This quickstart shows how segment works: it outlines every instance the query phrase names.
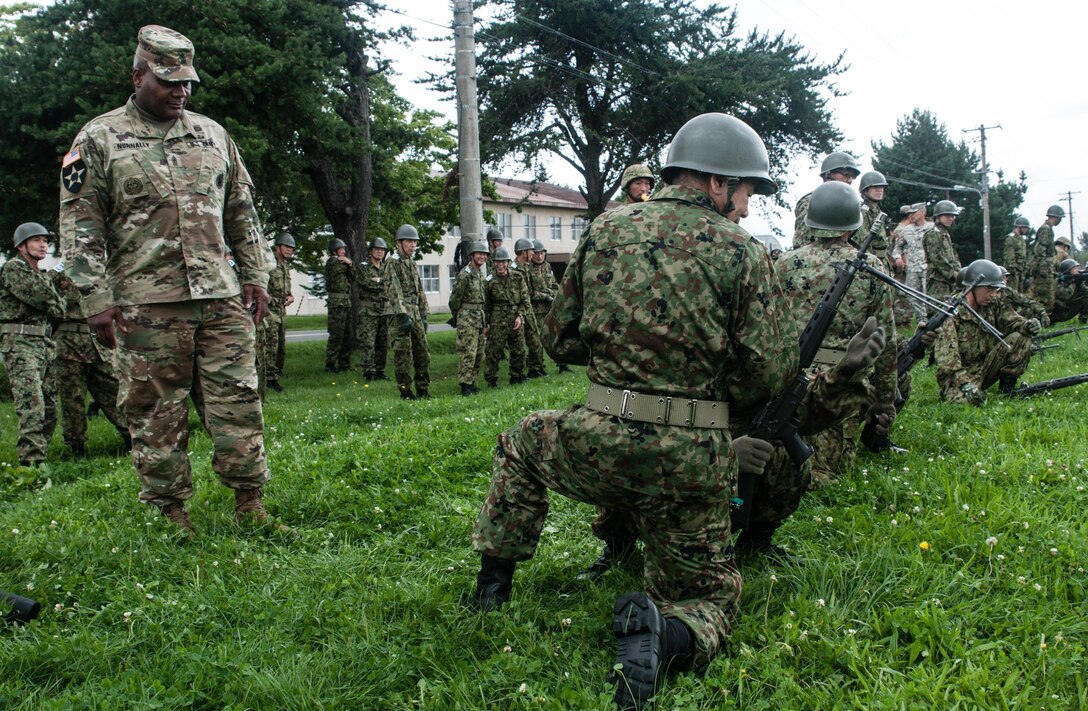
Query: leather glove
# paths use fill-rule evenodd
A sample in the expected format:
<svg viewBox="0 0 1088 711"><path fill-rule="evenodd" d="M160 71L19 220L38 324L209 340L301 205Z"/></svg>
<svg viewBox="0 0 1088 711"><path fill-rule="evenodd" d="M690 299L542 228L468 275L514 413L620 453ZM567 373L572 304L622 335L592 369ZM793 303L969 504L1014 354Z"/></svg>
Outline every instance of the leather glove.
<svg viewBox="0 0 1088 711"><path fill-rule="evenodd" d="M926 332L926 333L922 335L921 340L923 347L927 348L931 348L935 342L937 338L937 330Z"/></svg>
<svg viewBox="0 0 1088 711"><path fill-rule="evenodd" d="M1027 320L1026 327L1028 335L1033 336L1038 334L1041 329L1041 325L1039 319L1032 318Z"/></svg>
<svg viewBox="0 0 1088 711"><path fill-rule="evenodd" d="M965 383L959 387L961 391L964 395L967 402L972 405L977 406L982 405L985 399L984 395L974 383Z"/></svg>
<svg viewBox="0 0 1088 711"><path fill-rule="evenodd" d="M874 403L868 410L865 417L867 422L872 422L877 433L881 435L887 435L890 431L891 427L895 420L897 413L894 406L888 403Z"/></svg>
<svg viewBox="0 0 1088 711"><path fill-rule="evenodd" d="M747 436L742 436L733 440L732 445L736 455L740 473L757 475L762 474L774 450L774 446L768 441Z"/></svg>
<svg viewBox="0 0 1088 711"><path fill-rule="evenodd" d="M404 313L400 315L398 329L401 334L408 334L412 329L412 319L408 314Z"/></svg>
<svg viewBox="0 0 1088 711"><path fill-rule="evenodd" d="M842 369L847 377L851 377L858 372L871 366L883 350L886 342L883 329L878 327L875 317L868 317L861 330L850 340L845 354L838 367Z"/></svg>

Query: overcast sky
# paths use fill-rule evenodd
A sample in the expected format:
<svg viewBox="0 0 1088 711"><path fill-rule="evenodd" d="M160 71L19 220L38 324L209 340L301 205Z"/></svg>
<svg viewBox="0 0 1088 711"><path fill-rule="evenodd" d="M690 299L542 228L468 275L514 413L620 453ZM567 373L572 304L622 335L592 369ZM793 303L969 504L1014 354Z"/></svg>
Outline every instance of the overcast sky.
<svg viewBox="0 0 1088 711"><path fill-rule="evenodd" d="M1012 177L1024 170L1029 188L1022 211L1037 227L1047 208L1072 190L1076 233L1088 229L1088 170L1088 62L1083 57L1088 39L1088 9L1078 3L1041 0L1032 3L918 0L895 4L853 0L740 0L735 3L741 35L753 28L792 35L820 61L830 62L844 49L848 68L835 83L846 96L830 100L834 120L846 138L841 147L855 155L868 170L873 139L889 142L897 121L917 107L931 111L945 125L952 140L977 140L978 133L962 133L979 125L1003 127L987 131L987 155L991 168ZM409 24L421 38L414 47L392 51L398 88L416 106L438 110L453 118L453 104L412 81L437 67L422 58L447 51L452 58L452 36L443 28L386 12L379 15L382 22ZM422 3L417 0L384 0L390 8L449 27L453 11L441 2ZM806 160L797 163L786 192L789 205L819 184L815 165ZM790 235L793 215L775 214L767 206L756 208L745 226L752 233L766 232L772 223ZM552 181L576 188L581 176L558 160L553 165ZM958 202L977 210L977 195L961 193ZM448 46L422 40L449 35Z"/></svg>

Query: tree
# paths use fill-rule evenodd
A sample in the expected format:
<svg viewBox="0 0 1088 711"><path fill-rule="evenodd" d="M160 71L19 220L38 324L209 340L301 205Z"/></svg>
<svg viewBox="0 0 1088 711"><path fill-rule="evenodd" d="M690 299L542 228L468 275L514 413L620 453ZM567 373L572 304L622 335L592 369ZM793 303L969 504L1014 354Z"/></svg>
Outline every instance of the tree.
<svg viewBox="0 0 1088 711"><path fill-rule="evenodd" d="M665 2L618 2L607 0L485 0L497 8L496 19L476 35L482 160L493 166L512 158L541 176L540 159L546 152L557 156L580 171L590 218L602 212L617 189L622 170L632 162L654 162L675 132L689 118L708 111L728 112L748 122L767 142L773 171L782 173L789 159L798 152L816 156L840 141L825 102L836 92L830 80L842 71L841 57L829 64L817 64L792 38L750 32L743 40L737 37L736 13L715 4L699 9L692 0ZM449 75L443 87L453 90Z"/></svg>
<svg viewBox="0 0 1088 711"><path fill-rule="evenodd" d="M890 183L883 202L888 213L894 217L899 205L948 199L964 209L950 233L963 265L983 256L981 193L977 190L979 158L962 140L957 144L952 142L944 125L929 111L916 109L898 122L889 145L877 140L872 143L874 168L883 173ZM1021 172L1017 182L1006 182L1003 171L996 171L996 179L989 185L989 195L993 257L996 262L1002 261L1004 240L999 238L1010 231L1027 188L1025 175ZM976 190L961 190L955 186L965 186Z"/></svg>

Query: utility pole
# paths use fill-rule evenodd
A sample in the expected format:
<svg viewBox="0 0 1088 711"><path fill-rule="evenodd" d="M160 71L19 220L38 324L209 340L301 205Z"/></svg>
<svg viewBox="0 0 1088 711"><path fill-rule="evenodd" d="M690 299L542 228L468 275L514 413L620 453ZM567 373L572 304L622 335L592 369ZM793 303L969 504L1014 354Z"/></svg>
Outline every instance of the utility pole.
<svg viewBox="0 0 1088 711"><path fill-rule="evenodd" d="M479 143L477 93L472 0L454 0L455 71L458 115L459 145L459 191L461 242L466 248L469 242L484 240L482 184Z"/></svg>
<svg viewBox="0 0 1088 711"><path fill-rule="evenodd" d="M988 186L988 165L986 155L986 130L996 128L1000 129L1002 125L986 126L980 124L977 129L963 129L964 133L978 131L980 135L981 152L981 199L983 211L983 229L984 257L989 260L992 253L991 244L990 216Z"/></svg>
<svg viewBox="0 0 1088 711"><path fill-rule="evenodd" d="M1077 244L1075 239L1073 219L1072 196L1081 192L1079 191L1067 191L1063 199L1068 204L1067 213L1069 222L1070 240L1073 250L1077 250Z"/></svg>

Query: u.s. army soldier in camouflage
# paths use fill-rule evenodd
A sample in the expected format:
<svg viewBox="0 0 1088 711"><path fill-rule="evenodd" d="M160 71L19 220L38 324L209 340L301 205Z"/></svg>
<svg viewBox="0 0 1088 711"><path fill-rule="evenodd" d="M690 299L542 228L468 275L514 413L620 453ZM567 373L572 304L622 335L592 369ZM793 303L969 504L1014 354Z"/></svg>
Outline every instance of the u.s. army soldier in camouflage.
<svg viewBox="0 0 1088 711"><path fill-rule="evenodd" d="M837 151L829 154L821 163L820 176L824 182L836 181L850 184L861 174L855 158L844 152ZM800 198L795 207L795 228L792 245L794 249L814 239L807 226L805 221L812 193L808 193Z"/></svg>
<svg viewBox="0 0 1088 711"><path fill-rule="evenodd" d="M269 298L269 313L258 331L261 343L263 367L263 375L268 388L278 392L284 391L278 380L282 377L285 360L286 310L295 301L291 291L290 270L290 261L296 246L294 237L286 232L281 232L275 237L273 249L275 265L269 276L268 290Z"/></svg>
<svg viewBox="0 0 1088 711"><path fill-rule="evenodd" d="M949 230L955 223L961 209L950 200L941 200L934 207L934 225L923 235L923 246L927 262L926 279L927 293L935 298L942 299L960 290L956 286L961 263L952 242Z"/></svg>
<svg viewBox="0 0 1088 711"><path fill-rule="evenodd" d="M324 274L326 290L328 338L326 348L325 372L343 372L349 370L352 350L350 327L351 323L351 287L355 280L356 272L347 253L347 246L341 239L333 239L328 246L329 256L324 267Z"/></svg>
<svg viewBox="0 0 1088 711"><path fill-rule="evenodd" d="M16 447L20 465L34 466L44 462L57 419L55 381L53 373L56 350L50 322L64 318L64 304L50 277L38 268L38 263L48 254L50 234L41 224L25 222L14 231L13 244L17 253L0 268L0 351L3 355L19 422L19 434Z"/></svg>
<svg viewBox="0 0 1088 711"><path fill-rule="evenodd" d="M981 405L985 398L984 391L998 381L1003 392L1012 391L1020 375L1026 370L1031 354L1031 337L1039 332L1040 324L1036 319L1024 319L997 293L1004 288L1004 276L999 265L980 258L961 271L959 282L964 287L975 283L979 275L984 278L967 294L966 303L1003 334L1008 349L968 311L963 310L948 319L939 331L935 346L936 376L942 401Z"/></svg>
<svg viewBox="0 0 1088 711"><path fill-rule="evenodd" d="M387 379L384 373L388 350L389 278L390 270L385 260L388 249L386 241L380 237L375 237L369 245L368 259L356 267L356 282L359 292L359 323L357 331L358 346L361 354L361 366L364 377L367 382Z"/></svg>
<svg viewBox="0 0 1088 711"><path fill-rule="evenodd" d="M528 293L523 280L512 271L510 254L506 248L500 246L491 256L494 272L487 275L485 282L485 318L488 330L485 349L484 378L490 387L497 387L498 367L508 349L510 356L509 376L511 385L524 382L526 375L526 346L523 314L531 310Z"/></svg>
<svg viewBox="0 0 1088 711"><path fill-rule="evenodd" d="M483 557L474 600L485 610L503 605L510 595L515 562L532 558L544 526L548 491L632 515L646 548L645 593L627 593L616 600L612 625L617 638L616 699L621 708L639 707L654 693L657 676L708 661L723 647L739 602L741 579L733 560L728 513L738 464L728 431L727 378L743 371L747 398L763 399L779 389L797 364L795 346L784 341L767 287L773 282L765 252L725 215L756 193L773 194L765 148L756 133L736 118L708 113L688 122L673 140L662 176L666 184L647 202L617 208L597 217L575 251L545 325L549 352L559 360L587 366L591 383L586 405L533 413L499 436L490 488L473 532L473 546Z"/></svg>
<svg viewBox="0 0 1088 711"><path fill-rule="evenodd" d="M84 125L62 163L60 223L66 270L83 295L82 309L99 341L109 348L117 347L115 324L121 333L121 400L133 439L133 462L141 480L140 501L156 505L180 529L193 530L183 504L192 494L186 398L194 385L203 391L205 419L215 448L211 464L223 483L235 491L235 517L268 521L261 499L261 488L269 478L255 360L255 329L267 312L267 283L273 260L254 209L251 180L233 141L218 123L186 110L192 82L200 80L192 64L193 46L185 36L167 28L151 25L140 28L132 75L134 93L127 104ZM237 275L228 263L228 245L238 268Z"/></svg>
<svg viewBox="0 0 1088 711"><path fill-rule="evenodd" d="M531 259L534 249L532 240L521 238L515 244L515 260L511 267L512 274L522 280L526 292L530 300L530 307L522 313L526 350L526 376L531 379L546 375L544 368L544 349L541 337L541 325L537 321L531 299L533 290L532 277L530 273L531 265Z"/></svg>
<svg viewBox="0 0 1088 711"><path fill-rule="evenodd" d="M486 341L485 286L482 268L488 257L487 247L481 242L474 242L469 247L469 262L458 274L448 304L456 324L457 336L456 347L459 358L458 377L461 394L467 396L479 392L475 384L484 359Z"/></svg>
<svg viewBox="0 0 1088 711"><path fill-rule="evenodd" d="M1031 230L1030 223L1027 218L1022 216L1015 219L1013 230L1006 236L1004 245L1003 266L1009 270L1008 286L1019 291L1025 290L1028 281L1029 267L1027 245L1026 241Z"/></svg>
<svg viewBox="0 0 1088 711"><path fill-rule="evenodd" d="M811 315L836 274L836 265L855 256L856 248L847 241L851 233L840 230L842 212L848 212L861 225L860 200L847 185L826 183L815 191L805 222L817 240L783 256L775 267L786 300L792 313ZM858 273L839 306L834 321L813 364L813 372L825 373L841 361L849 342L871 316L886 335L895 333L891 294L888 286L868 274ZM850 417L812 437L811 442L815 447L812 475L814 484L825 485L836 479L853 461L858 428L857 417ZM872 380L872 389L868 396L852 403L853 413L875 408L874 414L892 412L897 388L895 338L888 337L884 350L870 371L862 374L865 379ZM872 255L865 255L871 267L883 270L884 261ZM828 199L817 212L817 194Z"/></svg>
<svg viewBox="0 0 1088 711"><path fill-rule="evenodd" d="M402 399L429 398L429 369L430 357L427 337L429 308L421 280L413 258L420 238L415 227L406 224L399 227L396 234L396 251L389 263L390 275L391 313L388 328L391 336L394 354L394 368L397 385ZM412 390L413 380L415 387L414 395Z"/></svg>
<svg viewBox="0 0 1088 711"><path fill-rule="evenodd" d="M1053 228L1061 222L1066 212L1060 205L1054 204L1047 209L1045 222L1036 230L1029 265L1032 280L1031 287L1032 296L1044 306L1048 311L1053 308L1056 282L1054 258L1056 254Z"/></svg>
<svg viewBox="0 0 1088 711"><path fill-rule="evenodd" d="M927 288L926 277L926 255L923 242L925 233L932 226L926 222L926 204L922 202L904 206L909 215L909 222L896 228L897 233L892 251L892 258L897 267L904 271L904 283L919 292L926 293ZM911 299L910 302L915 318L920 321L925 320L927 315L926 307L921 301Z"/></svg>
<svg viewBox="0 0 1088 711"><path fill-rule="evenodd" d="M51 272L55 287L65 302L65 319L55 326L54 334L57 350L57 358L54 369L64 441L75 456L85 456L87 432L86 397L89 391L93 402L117 430L127 451L131 450L131 440L123 414L118 405L119 382L114 352L104 348L91 333L81 307L81 293L65 272L61 261Z"/></svg>

